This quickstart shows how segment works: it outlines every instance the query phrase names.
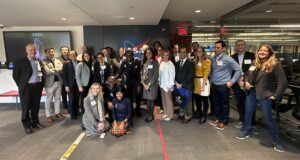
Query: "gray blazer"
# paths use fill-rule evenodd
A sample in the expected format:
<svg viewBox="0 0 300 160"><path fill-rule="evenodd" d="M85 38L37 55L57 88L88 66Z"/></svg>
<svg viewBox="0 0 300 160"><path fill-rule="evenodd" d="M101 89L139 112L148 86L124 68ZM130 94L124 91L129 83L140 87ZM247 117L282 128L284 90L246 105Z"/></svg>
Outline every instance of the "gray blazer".
<svg viewBox="0 0 300 160"><path fill-rule="evenodd" d="M85 112L82 118L82 122L86 129L86 135L92 136L93 135L98 135L108 130L110 126L108 122L105 118L105 113L103 96L102 91L98 97L97 103L93 96L88 95L84 100L84 104ZM104 128L101 130L98 129L98 122L103 122L104 124Z"/></svg>
<svg viewBox="0 0 300 160"><path fill-rule="evenodd" d="M87 65L85 63L81 62L78 65L77 63L76 72L76 80L78 87L80 87L87 86L89 82L90 77L90 73L91 71Z"/></svg>
<svg viewBox="0 0 300 160"><path fill-rule="evenodd" d="M159 67L158 62L155 60L151 60L147 66L146 67L144 63L143 70L142 79L142 83L149 84L149 83L151 84L149 90L144 90L143 93L143 98L146 99L151 100L155 100L157 97L158 89L158 85Z"/></svg>
<svg viewBox="0 0 300 160"><path fill-rule="evenodd" d="M51 87L53 85L54 81L54 76L57 75L59 79L60 84L64 83L63 82L62 77L62 69L63 65L60 60L59 60L55 58L54 57L53 63L54 61L54 67L51 61L47 59L45 59L42 63L44 68L45 80L45 88Z"/></svg>
<svg viewBox="0 0 300 160"><path fill-rule="evenodd" d="M288 84L285 74L282 67L280 63L276 63L274 67L272 71L272 72L259 71L255 69L254 71L249 71L249 73L245 79L247 81L255 87L256 91L256 98L259 99L264 99L273 96L278 100L281 98Z"/></svg>

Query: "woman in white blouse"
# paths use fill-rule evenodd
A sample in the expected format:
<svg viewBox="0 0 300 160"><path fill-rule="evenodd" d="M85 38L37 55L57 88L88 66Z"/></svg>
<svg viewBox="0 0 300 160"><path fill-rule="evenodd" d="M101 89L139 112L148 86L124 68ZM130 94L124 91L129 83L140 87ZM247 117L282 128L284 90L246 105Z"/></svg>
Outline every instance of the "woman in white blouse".
<svg viewBox="0 0 300 160"><path fill-rule="evenodd" d="M160 65L159 70L159 82L161 93L162 102L164 110L165 115L163 116L164 120L169 121L173 118L173 111L174 113L173 106L172 95L171 93L173 89L175 78L175 68L174 64L170 61L170 52L167 50L162 50L163 54L163 60Z"/></svg>

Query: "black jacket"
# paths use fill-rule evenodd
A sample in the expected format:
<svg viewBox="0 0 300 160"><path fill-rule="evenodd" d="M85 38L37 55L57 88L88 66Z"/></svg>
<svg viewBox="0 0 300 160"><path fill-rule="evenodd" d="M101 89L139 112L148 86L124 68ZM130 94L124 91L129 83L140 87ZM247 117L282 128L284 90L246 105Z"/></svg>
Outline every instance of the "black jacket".
<svg viewBox="0 0 300 160"><path fill-rule="evenodd" d="M76 82L76 77L75 70L77 69L75 69L71 60L68 60L67 62L63 64L63 68L62 72L63 76L63 82L64 86L68 87L72 87L74 82L75 84Z"/></svg>
<svg viewBox="0 0 300 160"><path fill-rule="evenodd" d="M183 85L183 87L188 89L191 90L193 89L193 79L195 72L195 67L194 62L187 58L185 62L181 68L180 65L181 60L175 63L175 73L176 73L175 77L175 81L178 83Z"/></svg>
<svg viewBox="0 0 300 160"><path fill-rule="evenodd" d="M33 71L32 68L31 64L28 58L26 57L24 57L14 62L13 73L13 78L18 87L20 96L21 95L24 94L24 91L27 84L31 76ZM40 60L38 60L39 63L41 67L43 73L43 66ZM42 77L42 81L43 83L43 79Z"/></svg>
<svg viewBox="0 0 300 160"><path fill-rule="evenodd" d="M103 68L104 72L104 78L103 82L104 80L103 84L101 78L100 73L101 69L102 70L100 66L100 64L98 61L94 63L94 82L97 83L101 84L103 86L105 83L108 77L112 75L111 69L109 64L105 62L105 68Z"/></svg>
<svg viewBox="0 0 300 160"><path fill-rule="evenodd" d="M285 74L280 63L276 63L274 67L272 71L272 72L259 71L256 69L253 71L249 71L246 77L245 76L245 81L247 81L256 88L256 98L259 99L264 99L273 96L278 100L281 98L288 84Z"/></svg>
<svg viewBox="0 0 300 160"><path fill-rule="evenodd" d="M133 82L133 81L140 82L141 76L141 66L140 61L136 60L132 61L131 64L130 64L128 60L127 60L122 63L118 74L118 78L123 77L125 76L126 78L126 83Z"/></svg>
<svg viewBox="0 0 300 160"><path fill-rule="evenodd" d="M243 58L242 65L242 69L243 73L246 73L251 65L252 60L256 59L255 58L255 54L251 52L245 51L244 60ZM238 53L236 53L232 55L232 57L239 65L238 54ZM249 63L247 64L245 64L245 60L246 62L248 59Z"/></svg>

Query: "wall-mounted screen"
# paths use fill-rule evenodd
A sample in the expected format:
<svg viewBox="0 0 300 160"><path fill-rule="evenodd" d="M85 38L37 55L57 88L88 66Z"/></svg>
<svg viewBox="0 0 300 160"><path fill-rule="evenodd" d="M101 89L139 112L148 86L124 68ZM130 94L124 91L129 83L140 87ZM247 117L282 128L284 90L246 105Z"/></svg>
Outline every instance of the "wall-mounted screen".
<svg viewBox="0 0 300 160"><path fill-rule="evenodd" d="M70 49L72 46L71 32L69 31L6 31L4 32L3 33L5 46L6 60L7 68L13 68L13 63L15 60L26 56L25 46L29 43L33 43L36 45L37 49L37 58L41 60L45 58L44 51L46 48L50 48L51 47L55 49L56 55L54 56L59 56L60 52L60 47L63 46L68 46Z"/></svg>

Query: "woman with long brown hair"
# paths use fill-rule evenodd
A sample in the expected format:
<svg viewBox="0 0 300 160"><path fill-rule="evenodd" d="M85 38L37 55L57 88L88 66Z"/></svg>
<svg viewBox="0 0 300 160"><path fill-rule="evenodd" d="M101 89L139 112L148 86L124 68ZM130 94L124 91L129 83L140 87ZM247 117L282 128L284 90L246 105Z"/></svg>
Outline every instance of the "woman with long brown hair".
<svg viewBox="0 0 300 160"><path fill-rule="evenodd" d="M207 58L204 47L200 47L196 50L195 59L195 67L194 84L194 88L193 93L197 108L197 112L198 112L200 117L199 122L201 124L205 123L207 119L207 111L209 106L208 101L208 95L201 94L201 91L203 94L204 89L208 89L206 88L205 87L206 83L209 83L208 78L211 68L211 61ZM209 90L211 89L209 88L208 88ZM203 106L202 104L203 102Z"/></svg>
<svg viewBox="0 0 300 160"><path fill-rule="evenodd" d="M276 61L275 54L271 46L264 44L259 47L259 49L255 56L255 60L254 65L251 66L248 73L245 77L245 86L244 86L248 93L247 94L245 109L245 118L243 128L240 133L235 137L238 139L243 139L248 138L251 130L251 124L253 112L257 102L260 106L268 130L272 136L274 149L279 152L283 152L284 150L280 141L279 136L277 125L275 121L272 117L272 106L273 102L281 99L283 93L287 87L287 80L284 72L280 63Z"/></svg>

